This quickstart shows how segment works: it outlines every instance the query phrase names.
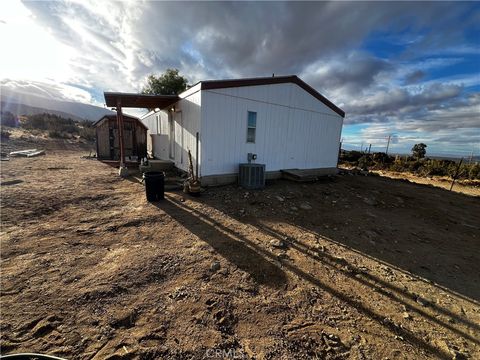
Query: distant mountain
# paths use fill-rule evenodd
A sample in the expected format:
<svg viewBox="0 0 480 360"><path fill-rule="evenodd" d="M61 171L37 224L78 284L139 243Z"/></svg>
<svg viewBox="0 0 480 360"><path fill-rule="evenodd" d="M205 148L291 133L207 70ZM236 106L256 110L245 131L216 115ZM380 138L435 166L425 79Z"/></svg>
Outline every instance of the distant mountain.
<svg viewBox="0 0 480 360"><path fill-rule="evenodd" d="M70 118L77 121L81 121L86 119L91 121L95 121L94 120L86 118L79 117L69 113L44 108L34 107L22 104L19 104L11 102L5 102L1 101L1 112L10 112L16 116L25 115L32 115L45 113L54 114L60 116L64 118ZM100 118L101 116L97 117Z"/></svg>
<svg viewBox="0 0 480 360"><path fill-rule="evenodd" d="M25 86L17 88L12 88L11 84L5 87L2 83L1 90L1 108L2 112L9 111L16 115L31 115L39 113L52 113L67 118L71 118L75 120L86 120L95 121L107 114L113 114L113 111L97 106L73 101L63 98L57 93L47 92L51 89L40 89L46 93L49 97L33 93L32 88L39 92L38 84L29 87Z"/></svg>

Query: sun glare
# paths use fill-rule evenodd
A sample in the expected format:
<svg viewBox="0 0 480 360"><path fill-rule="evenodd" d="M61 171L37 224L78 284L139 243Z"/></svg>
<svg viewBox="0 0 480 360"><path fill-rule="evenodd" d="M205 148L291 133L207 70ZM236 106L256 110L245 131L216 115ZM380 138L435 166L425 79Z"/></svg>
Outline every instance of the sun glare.
<svg viewBox="0 0 480 360"><path fill-rule="evenodd" d="M61 43L52 36L47 29L35 23L33 14L21 3L7 1L2 3L0 14L0 34L2 53L0 60L0 78L8 78L38 80L66 81L72 75L69 65L74 55L74 49Z"/></svg>

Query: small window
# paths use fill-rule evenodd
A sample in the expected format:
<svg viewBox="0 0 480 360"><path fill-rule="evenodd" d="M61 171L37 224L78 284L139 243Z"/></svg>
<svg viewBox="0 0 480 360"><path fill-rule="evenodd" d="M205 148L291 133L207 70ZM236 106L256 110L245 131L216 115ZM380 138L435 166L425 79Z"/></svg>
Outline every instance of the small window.
<svg viewBox="0 0 480 360"><path fill-rule="evenodd" d="M250 143L255 143L256 131L256 125L257 113L255 112L248 111L248 115L247 132L247 142Z"/></svg>
<svg viewBox="0 0 480 360"><path fill-rule="evenodd" d="M161 127L160 122L161 120L160 115L156 115L156 133L159 134L161 133Z"/></svg>

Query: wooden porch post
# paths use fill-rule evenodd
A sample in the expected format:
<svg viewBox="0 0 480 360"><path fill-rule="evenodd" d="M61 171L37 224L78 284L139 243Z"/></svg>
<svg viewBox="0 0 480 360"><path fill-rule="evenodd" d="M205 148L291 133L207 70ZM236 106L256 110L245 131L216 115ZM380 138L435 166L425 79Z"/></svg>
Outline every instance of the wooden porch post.
<svg viewBox="0 0 480 360"><path fill-rule="evenodd" d="M123 117L120 98L118 101L117 99L117 113L118 133L119 137L120 157L120 165L122 168L125 164L124 147L123 124Z"/></svg>
<svg viewBox="0 0 480 360"><path fill-rule="evenodd" d="M117 101L117 112L118 134L119 138L120 156L120 162L119 175L123 177L127 175L129 174L125 165L125 161L124 140L124 130L123 115L122 111L121 102L119 98Z"/></svg>

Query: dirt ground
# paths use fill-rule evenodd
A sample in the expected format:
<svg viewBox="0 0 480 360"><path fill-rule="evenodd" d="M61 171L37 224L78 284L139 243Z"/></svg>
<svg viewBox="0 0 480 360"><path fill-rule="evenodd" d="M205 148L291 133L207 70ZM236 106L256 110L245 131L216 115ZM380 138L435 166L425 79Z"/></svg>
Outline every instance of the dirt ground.
<svg viewBox="0 0 480 360"><path fill-rule="evenodd" d="M343 175L306 185L279 180L260 191L248 191L232 186L207 189L201 197L193 198L178 192L167 193L164 201L153 204L146 202L143 185L132 179L119 179L116 169L95 160L80 158L89 152L84 145L71 152L57 142L43 157L14 159L1 163L1 289L0 306L1 353L32 352L46 353L72 359L171 359L248 358L265 359L480 359L480 277L479 198L384 177Z"/></svg>

